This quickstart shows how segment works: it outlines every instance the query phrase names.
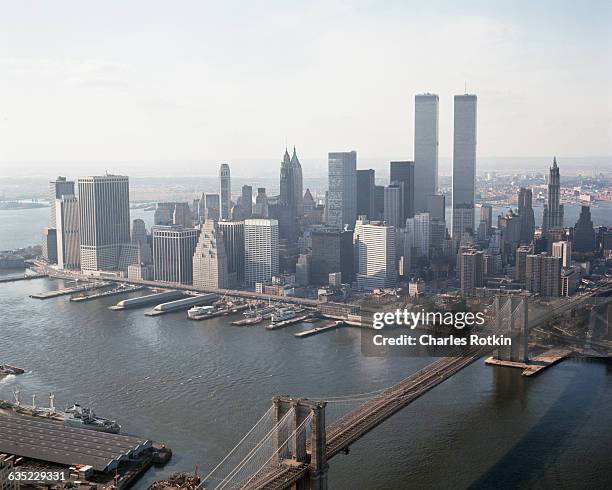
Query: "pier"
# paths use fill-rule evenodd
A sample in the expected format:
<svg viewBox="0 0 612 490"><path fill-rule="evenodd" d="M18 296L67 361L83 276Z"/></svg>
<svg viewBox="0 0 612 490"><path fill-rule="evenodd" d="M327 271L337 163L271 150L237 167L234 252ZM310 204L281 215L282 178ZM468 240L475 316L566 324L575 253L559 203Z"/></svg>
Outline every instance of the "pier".
<svg viewBox="0 0 612 490"><path fill-rule="evenodd" d="M522 375L527 377L535 375L547 368L559 362L570 355L573 351L569 349L557 348L552 348L530 359L529 362L520 362L501 360L494 357L488 357L485 361L486 364L496 366L511 367L523 370Z"/></svg>
<svg viewBox="0 0 612 490"><path fill-rule="evenodd" d="M120 310L143 307L153 304L159 304L159 301L172 300L180 298L184 296L184 291L169 290L167 291L159 292L135 298L131 298L120 301L115 305L108 308L112 310Z"/></svg>
<svg viewBox="0 0 612 490"><path fill-rule="evenodd" d="M37 273L35 274L25 274L17 276L12 276L0 278L0 283L16 282L19 281L29 280L41 278L48 277L48 274L44 273Z"/></svg>
<svg viewBox="0 0 612 490"><path fill-rule="evenodd" d="M131 286L121 287L115 288L111 290L98 293L89 294L85 294L71 297L70 301L78 302L83 301L90 300L122 294L128 293L144 289L146 288L143 286L137 286L129 285Z"/></svg>
<svg viewBox="0 0 612 490"><path fill-rule="evenodd" d="M217 294L212 293L210 294L204 294L185 298L165 303L159 304L149 311L145 312L145 316L155 316L178 310L190 308L188 307L214 303L213 302L218 298Z"/></svg>
<svg viewBox="0 0 612 490"><path fill-rule="evenodd" d="M98 289L109 286L111 284L107 282L98 282L96 283L88 283L84 285L49 291L31 294L29 298L42 299L48 299L80 292Z"/></svg>
<svg viewBox="0 0 612 490"><path fill-rule="evenodd" d="M303 315L276 323L273 323L265 327L268 330L274 330L282 328L296 324L312 318L312 312L307 314Z"/></svg>
<svg viewBox="0 0 612 490"><path fill-rule="evenodd" d="M326 332L332 330L334 330L344 325L344 322L340 321L336 321L325 325L300 332L294 333L294 336L298 338L304 338L312 336L317 334Z"/></svg>
<svg viewBox="0 0 612 490"><path fill-rule="evenodd" d="M244 310L248 308L248 305L245 304L241 305L235 306L231 308L227 308L219 309L213 312L212 313L187 317L191 320L197 321L201 321L214 318L221 316L226 316L237 313Z"/></svg>

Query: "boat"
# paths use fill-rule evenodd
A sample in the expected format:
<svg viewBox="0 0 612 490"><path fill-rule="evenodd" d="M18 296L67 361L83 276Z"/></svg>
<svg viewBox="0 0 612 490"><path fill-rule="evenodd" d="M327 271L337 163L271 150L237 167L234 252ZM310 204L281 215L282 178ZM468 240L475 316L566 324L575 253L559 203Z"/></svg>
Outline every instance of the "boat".
<svg viewBox="0 0 612 490"><path fill-rule="evenodd" d="M273 324L294 318L298 312L296 309L288 307L290 308L283 308L279 309L272 314L271 319L271 323Z"/></svg>
<svg viewBox="0 0 612 490"><path fill-rule="evenodd" d="M215 306L195 306L189 309L187 313L188 317L192 319L199 318L211 315L215 310Z"/></svg>
<svg viewBox="0 0 612 490"><path fill-rule="evenodd" d="M17 375L22 374L25 372L23 369L13 366L6 364L0 364L0 378L11 375Z"/></svg>
<svg viewBox="0 0 612 490"><path fill-rule="evenodd" d="M64 415L64 425L80 428L116 434L120 432L121 427L116 421L112 421L102 417L96 416L92 408L82 406L78 404L74 404L73 406L65 410Z"/></svg>

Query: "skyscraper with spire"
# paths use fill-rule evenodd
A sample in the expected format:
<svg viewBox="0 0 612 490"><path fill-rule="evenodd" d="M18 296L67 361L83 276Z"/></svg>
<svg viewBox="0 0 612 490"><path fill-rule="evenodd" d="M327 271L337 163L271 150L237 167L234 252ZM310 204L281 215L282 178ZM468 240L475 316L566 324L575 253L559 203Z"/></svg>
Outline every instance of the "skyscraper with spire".
<svg viewBox="0 0 612 490"><path fill-rule="evenodd" d="M301 166L294 147L291 158L286 148L281 164L280 171L280 191L278 211L279 231L280 262L282 270L293 270L297 257L297 242L299 231L299 219L303 213L302 196L303 183Z"/></svg>
<svg viewBox="0 0 612 490"><path fill-rule="evenodd" d="M554 157L552 166L549 171L548 188L548 200L543 210L543 215L542 230L544 234L554 229L563 228L564 214L563 206L560 202L560 175L559 168L556 161L556 157Z"/></svg>

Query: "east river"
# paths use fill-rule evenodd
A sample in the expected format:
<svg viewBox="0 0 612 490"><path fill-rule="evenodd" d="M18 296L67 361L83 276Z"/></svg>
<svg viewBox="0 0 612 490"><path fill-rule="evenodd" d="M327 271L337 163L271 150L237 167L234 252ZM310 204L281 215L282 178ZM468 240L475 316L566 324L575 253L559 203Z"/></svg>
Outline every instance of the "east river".
<svg viewBox="0 0 612 490"><path fill-rule="evenodd" d="M204 473L222 458L269 407L273 394L288 394L319 398L375 391L398 381L428 363L429 359L400 357L374 358L362 356L359 329L346 328L303 339L292 336L305 325L269 332L262 325L248 328L232 327L226 317L200 322L189 321L184 312L145 318L142 309L119 312L106 309L119 299L114 297L72 304L66 297L44 300L29 299L30 293L63 287L63 281L40 279L0 285L0 361L26 368L27 374L0 381L0 398L12 399L14 389L20 389L22 401L29 403L35 392L38 404L46 404L49 392L54 392L59 407L76 402L91 405L100 415L118 420L125 432L168 443L174 451L174 460L165 468L149 472L135 487L143 489L154 480L175 471L193 471L197 464ZM608 488L612 477L612 363L600 360L567 360L533 378L522 378L519 370L489 367L479 360L398 413L352 446L349 455L338 454L330 463L330 489L477 488ZM12 233L9 226L2 226L0 214L0 234ZM343 404L331 404L330 413Z"/></svg>

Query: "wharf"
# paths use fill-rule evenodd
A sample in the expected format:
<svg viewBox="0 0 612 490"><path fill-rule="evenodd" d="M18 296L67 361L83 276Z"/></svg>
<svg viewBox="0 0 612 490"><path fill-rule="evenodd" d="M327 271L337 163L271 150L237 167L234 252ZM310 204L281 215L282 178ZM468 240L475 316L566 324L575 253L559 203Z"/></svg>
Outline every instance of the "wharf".
<svg viewBox="0 0 612 490"><path fill-rule="evenodd" d="M143 313L147 316L156 316L170 312L188 308L199 305L207 304L211 304L216 301L218 296L213 293L208 294L201 294L164 303L159 304L152 309Z"/></svg>
<svg viewBox="0 0 612 490"><path fill-rule="evenodd" d="M344 322L340 321L335 321L326 325L325 325L300 332L294 333L294 336L298 338L304 338L312 336L317 334L326 332L340 327L344 325Z"/></svg>
<svg viewBox="0 0 612 490"><path fill-rule="evenodd" d="M99 282L97 283L88 283L84 285L68 288L31 294L29 298L42 299L48 299L71 294L79 292L91 290L98 289L109 286L110 283L104 282Z"/></svg>
<svg viewBox="0 0 612 490"><path fill-rule="evenodd" d="M274 330L282 328L302 322L306 320L312 319L313 315L311 312L307 314L303 315L286 320L276 323L271 324L265 327L268 330Z"/></svg>
<svg viewBox="0 0 612 490"><path fill-rule="evenodd" d="M42 273L38 273L36 274L25 274L17 276L12 276L0 278L0 283L6 283L19 281L36 279L41 278L48 277L48 274Z"/></svg>
<svg viewBox="0 0 612 490"><path fill-rule="evenodd" d="M553 365L570 355L573 351L569 349L555 348L546 351L530 359L528 363L511 361L506 361L497 359L492 356L486 359L485 362L488 365L508 367L523 369L522 376L532 376Z"/></svg>
<svg viewBox="0 0 612 490"><path fill-rule="evenodd" d="M117 288L107 291L98 293L88 294L90 295L85 294L71 297L70 301L78 302L83 301L90 300L132 292L140 290L145 289L145 286L139 286L129 285L131 286Z"/></svg>
<svg viewBox="0 0 612 490"><path fill-rule="evenodd" d="M237 313L249 307L246 304L242 305L235 306L231 308L226 308L217 310L212 313L195 316L188 316L189 320L201 321L210 319L221 316L226 316Z"/></svg>

